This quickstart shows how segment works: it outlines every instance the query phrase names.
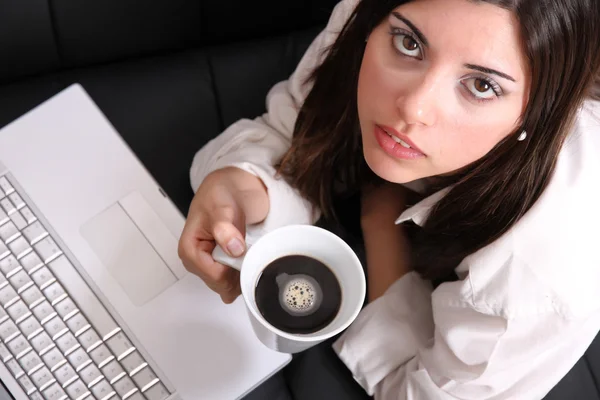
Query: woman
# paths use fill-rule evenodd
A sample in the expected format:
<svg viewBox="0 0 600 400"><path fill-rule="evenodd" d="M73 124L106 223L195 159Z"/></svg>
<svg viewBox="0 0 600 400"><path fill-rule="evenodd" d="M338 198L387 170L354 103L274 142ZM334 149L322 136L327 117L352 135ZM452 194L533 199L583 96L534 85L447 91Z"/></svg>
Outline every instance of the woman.
<svg viewBox="0 0 600 400"><path fill-rule="evenodd" d="M366 250L369 304L333 347L363 388L378 399L540 399L571 369L600 329L600 256L594 248L600 215L596 205L600 197L600 103L591 99L600 64L600 6L598 0L417 0L343 0L336 8L326 29L314 41L289 81L276 85L267 98L269 113L253 121L239 121L202 149L195 158L190 177L196 193L180 244L180 254L187 268L201 277L228 304L240 294L236 272L213 261L210 255L216 241L234 256L243 254L247 241L279 226L294 223L314 223L320 215L335 216L334 199L362 190L361 226ZM411 189L421 193L421 200L412 201ZM445 282L434 289L430 281Z"/></svg>

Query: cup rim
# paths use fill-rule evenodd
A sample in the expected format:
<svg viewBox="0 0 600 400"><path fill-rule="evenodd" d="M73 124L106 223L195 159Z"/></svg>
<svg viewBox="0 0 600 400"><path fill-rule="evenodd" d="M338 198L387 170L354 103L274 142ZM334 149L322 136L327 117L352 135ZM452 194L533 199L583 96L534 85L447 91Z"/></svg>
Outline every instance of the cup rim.
<svg viewBox="0 0 600 400"><path fill-rule="evenodd" d="M243 290L244 285L242 285L242 296L246 306L256 320L268 330L283 338L299 342L312 342L326 339L334 336L346 329L356 318L360 312L366 295L366 282L364 270L360 261L357 255L347 243L338 236L328 230L312 225L289 225L281 227L267 233L256 241L248 250L249 255L260 241L267 240L272 236L280 234L284 231L292 231L305 230L312 234L318 234L326 236L336 242L350 254L350 256L354 261L353 266L359 274L360 278L360 291L359 295L360 301L355 309L347 320L337 328L322 334L318 334L318 331L310 334L295 334L286 332L279 329L270 324L258 311L255 307L249 305L253 303L249 297L250 295ZM244 265L248 259L246 255L242 264L240 280L244 270Z"/></svg>

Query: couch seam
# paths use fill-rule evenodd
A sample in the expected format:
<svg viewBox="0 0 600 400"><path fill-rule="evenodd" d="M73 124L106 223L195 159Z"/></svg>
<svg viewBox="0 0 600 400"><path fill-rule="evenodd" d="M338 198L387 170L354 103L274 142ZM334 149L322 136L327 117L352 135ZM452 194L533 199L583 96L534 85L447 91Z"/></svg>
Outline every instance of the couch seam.
<svg viewBox="0 0 600 400"><path fill-rule="evenodd" d="M220 127L220 131L223 131L225 128L223 110L221 103L221 99L217 90L216 82L216 78L213 64L211 59L211 55L208 51L206 58L208 66L209 73L211 80L211 89L213 93L215 99L215 103L216 109L219 119Z"/></svg>
<svg viewBox="0 0 600 400"><path fill-rule="evenodd" d="M59 63L59 68L63 68L64 64L63 54L62 51L61 44L59 41L54 9L52 0L47 0L48 10L50 18L51 28L56 48L56 53L58 57Z"/></svg>

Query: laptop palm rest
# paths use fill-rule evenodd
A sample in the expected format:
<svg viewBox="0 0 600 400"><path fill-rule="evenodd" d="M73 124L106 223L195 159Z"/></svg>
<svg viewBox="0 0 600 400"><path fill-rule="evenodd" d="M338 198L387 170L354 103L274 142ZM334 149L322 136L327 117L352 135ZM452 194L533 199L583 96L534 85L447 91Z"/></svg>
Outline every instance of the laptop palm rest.
<svg viewBox="0 0 600 400"><path fill-rule="evenodd" d="M156 235L170 237L175 244L173 251L176 252L176 241L163 225L162 230L156 215L139 194L134 193L106 209L84 224L80 230L82 234L103 264L127 294L134 305L140 306L148 302L176 282L177 278L165 261L166 261L148 239L148 235L154 238L158 247L170 246L169 240L157 244ZM153 232L143 231L151 228Z"/></svg>

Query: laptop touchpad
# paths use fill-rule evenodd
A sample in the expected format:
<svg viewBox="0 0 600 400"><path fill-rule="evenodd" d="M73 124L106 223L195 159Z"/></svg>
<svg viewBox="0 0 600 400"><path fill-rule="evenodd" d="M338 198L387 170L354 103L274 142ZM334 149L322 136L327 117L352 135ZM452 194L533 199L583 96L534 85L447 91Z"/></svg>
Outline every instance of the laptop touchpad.
<svg viewBox="0 0 600 400"><path fill-rule="evenodd" d="M81 227L81 232L104 265L121 286L135 305L141 306L156 296L178 280L120 204L118 202L93 218Z"/></svg>

